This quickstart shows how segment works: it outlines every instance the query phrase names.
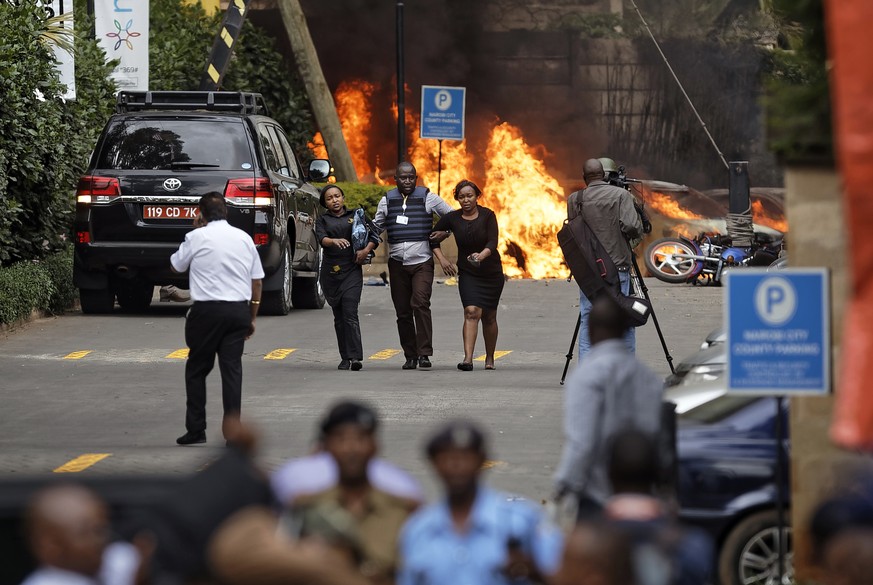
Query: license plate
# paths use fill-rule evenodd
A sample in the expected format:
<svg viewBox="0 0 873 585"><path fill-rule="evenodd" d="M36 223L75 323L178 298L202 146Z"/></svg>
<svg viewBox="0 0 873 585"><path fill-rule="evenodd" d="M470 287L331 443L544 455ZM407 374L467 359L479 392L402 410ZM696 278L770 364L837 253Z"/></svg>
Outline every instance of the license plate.
<svg viewBox="0 0 873 585"><path fill-rule="evenodd" d="M152 219L163 220L194 220L199 214L199 208L195 206L157 205L147 205L143 207L143 219L148 220Z"/></svg>

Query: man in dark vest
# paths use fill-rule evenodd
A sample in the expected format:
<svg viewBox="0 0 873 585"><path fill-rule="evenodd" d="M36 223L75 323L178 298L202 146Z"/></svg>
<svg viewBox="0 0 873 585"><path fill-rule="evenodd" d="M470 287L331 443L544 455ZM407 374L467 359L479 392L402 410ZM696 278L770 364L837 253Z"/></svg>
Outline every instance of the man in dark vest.
<svg viewBox="0 0 873 585"><path fill-rule="evenodd" d="M415 167L406 161L398 165L395 172L396 189L391 190L380 200L374 220L377 230L386 229L388 234L390 290L397 317L397 324L401 344L406 360L402 369L431 368L430 358L433 354L432 343L432 324L430 304L434 274L434 257L436 257L444 271L449 264L438 247L432 248L429 237L433 227L433 212L441 216L453 210L439 195L431 192L424 186L416 186L417 176Z"/></svg>

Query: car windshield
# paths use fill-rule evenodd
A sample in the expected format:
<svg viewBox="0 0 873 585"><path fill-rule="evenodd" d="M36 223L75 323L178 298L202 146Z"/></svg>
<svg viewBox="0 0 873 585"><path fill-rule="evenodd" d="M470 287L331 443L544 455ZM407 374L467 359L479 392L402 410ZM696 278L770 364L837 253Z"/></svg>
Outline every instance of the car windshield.
<svg viewBox="0 0 873 585"><path fill-rule="evenodd" d="M149 170L194 169L248 170L253 168L251 152L243 125L240 121L192 120L151 120L125 120L111 127L104 142L105 146L97 163L97 168L119 170Z"/></svg>
<svg viewBox="0 0 873 585"><path fill-rule="evenodd" d="M756 396L747 396L727 395L725 394L694 407L684 412L679 415L680 420L694 423L709 424L721 421L744 408L760 398Z"/></svg>

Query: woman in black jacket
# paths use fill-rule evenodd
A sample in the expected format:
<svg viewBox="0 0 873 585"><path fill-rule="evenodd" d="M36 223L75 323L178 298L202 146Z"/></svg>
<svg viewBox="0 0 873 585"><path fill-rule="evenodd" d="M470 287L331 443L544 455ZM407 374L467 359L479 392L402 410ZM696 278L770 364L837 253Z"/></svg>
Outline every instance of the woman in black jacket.
<svg viewBox="0 0 873 585"><path fill-rule="evenodd" d="M441 217L431 235L431 241L438 242L453 234L458 247L458 260L457 267L460 297L464 308L463 342L464 346L464 360L457 366L459 370L468 371L474 369L472 363L479 323L481 320L485 347L485 369L494 370L494 355L498 333L496 317L499 301L505 282L500 256L497 249L498 237L498 227L495 212L478 204L481 191L477 185L467 179L456 184L453 195L462 207Z"/></svg>
<svg viewBox="0 0 873 585"><path fill-rule="evenodd" d="M321 189L319 203L328 211L319 216L315 226L316 239L324 249L322 266L319 278L327 301L333 310L334 324L341 361L337 369L357 371L362 369L363 353L358 311L363 285L363 273L361 265L367 261L368 252L364 250L355 252L352 246L352 229L354 221L354 213L345 207L344 192L337 185L327 185Z"/></svg>

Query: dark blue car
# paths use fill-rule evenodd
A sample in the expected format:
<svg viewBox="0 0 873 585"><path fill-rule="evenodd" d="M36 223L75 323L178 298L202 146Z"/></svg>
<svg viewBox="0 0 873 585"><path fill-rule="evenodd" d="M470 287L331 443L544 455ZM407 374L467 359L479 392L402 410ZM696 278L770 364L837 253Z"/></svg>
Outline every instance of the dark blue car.
<svg viewBox="0 0 873 585"><path fill-rule="evenodd" d="M778 585L777 475L776 398L722 395L680 413L677 435L678 464L678 493L681 519L685 522L702 528L710 533L716 544L718 553L716 572L720 585ZM785 524L786 564L782 585L793 583L790 534L788 469L787 402L781 413L785 439L783 443L785 467L782 477L785 497Z"/></svg>

